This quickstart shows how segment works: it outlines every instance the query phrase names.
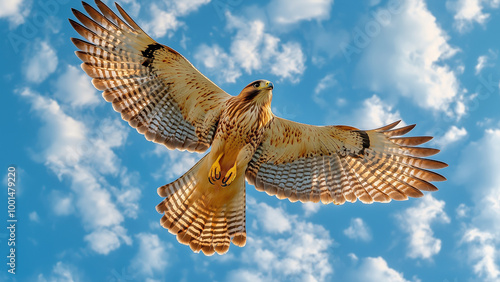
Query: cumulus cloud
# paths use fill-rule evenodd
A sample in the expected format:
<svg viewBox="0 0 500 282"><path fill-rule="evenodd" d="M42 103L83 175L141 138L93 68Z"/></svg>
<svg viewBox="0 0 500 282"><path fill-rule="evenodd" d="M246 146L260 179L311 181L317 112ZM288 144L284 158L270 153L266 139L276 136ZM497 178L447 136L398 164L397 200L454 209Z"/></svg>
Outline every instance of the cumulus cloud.
<svg viewBox="0 0 500 282"><path fill-rule="evenodd" d="M472 199L472 205L470 205L470 220L467 224L462 237L463 244L468 250L468 260L478 278L485 280L494 281L500 279L500 255L497 251L500 247L500 227L497 222L500 222L500 176L497 171L500 171L500 160L498 157L500 154L500 129L496 128L484 130L484 136L476 141L472 142L464 148L462 157L456 175L458 181L468 189Z"/></svg>
<svg viewBox="0 0 500 282"><path fill-rule="evenodd" d="M120 247L121 244L124 243L131 246L132 241L130 237L126 234L127 230L121 226L116 225L110 228L100 228L91 232L91 233L85 236L85 241L87 241L91 249L97 253L104 255L106 255L110 252Z"/></svg>
<svg viewBox="0 0 500 282"><path fill-rule="evenodd" d="M298 82L300 75L305 71L305 57L299 44L295 42L289 42L281 43L280 39L266 32L264 21L257 19L252 20L238 17L226 12L227 24L227 29L231 32L235 32L229 51L224 51L223 48L216 44L211 46L205 45L201 45L198 49L195 55L195 59L201 62L208 71L216 75L218 80L229 82L234 82L241 76L243 72L250 74L254 72L263 73L269 72L283 79L287 79L293 82Z"/></svg>
<svg viewBox="0 0 500 282"><path fill-rule="evenodd" d="M289 280L312 281L327 281L329 276L333 271L329 258L328 251L333 242L328 232L322 226L300 220L295 216L290 215L282 210L273 208L264 203L257 203L254 199L248 198L249 212L257 211L257 226L270 226L269 222L274 223L277 212L281 217L280 228L265 228L258 232L264 236L249 236L247 245L243 251L242 260L245 267L241 269L236 269L228 274L228 281L268 281L272 280L283 281ZM264 209L267 211L261 213L258 209ZM266 236L266 232L273 235Z"/></svg>
<svg viewBox="0 0 500 282"><path fill-rule="evenodd" d="M45 275L41 274L38 275L38 282L45 282L49 281L54 282L54 281L59 282L69 282L80 281L80 278L75 267L66 263L59 261L54 266L50 275L46 279Z"/></svg>
<svg viewBox="0 0 500 282"><path fill-rule="evenodd" d="M332 5L334 1L330 0L303 1L299 0L272 0L268 6L268 10L272 15L271 20L278 24L293 24L302 21L319 20L325 20L329 18Z"/></svg>
<svg viewBox="0 0 500 282"><path fill-rule="evenodd" d="M61 101L74 107L80 107L93 106L97 105L100 101L96 91L87 75L78 68L68 64L63 74L57 79L55 96Z"/></svg>
<svg viewBox="0 0 500 282"><path fill-rule="evenodd" d="M167 253L167 249L168 245L164 242L162 242L156 234L146 233L140 233L135 236L138 240L139 244L138 252L132 260L131 263L131 269L133 269L135 273L141 274L141 277L147 276L150 277L155 274L160 273L164 271L168 264L167 262L169 257Z"/></svg>
<svg viewBox="0 0 500 282"><path fill-rule="evenodd" d="M30 6L23 0L0 0L0 18L6 18L10 23L12 27L16 27L20 24L24 23L24 19L27 17L30 11Z"/></svg>
<svg viewBox="0 0 500 282"><path fill-rule="evenodd" d="M458 31L463 32L470 31L474 23L477 23L483 26L489 18L490 14L483 11L486 5L493 8L497 8L500 3L500 1L496 0L448 0L446 3L447 8L451 11L455 13L454 18L455 22L455 26Z"/></svg>
<svg viewBox="0 0 500 282"><path fill-rule="evenodd" d="M433 236L434 232L432 231L431 224L436 223L447 223L451 222L444 210L445 202L436 199L429 194L427 194L415 205L407 209L402 213L397 216L401 229L408 234L408 242L409 240L407 255L411 258L431 259L434 255L438 254L441 248L441 240Z"/></svg>
<svg viewBox="0 0 500 282"><path fill-rule="evenodd" d="M403 274L389 267L386 261L381 257L368 257L363 259L362 259L361 263L355 270L351 272L349 276L349 280L353 281L376 282L380 281L391 282L410 282L404 278Z"/></svg>
<svg viewBox="0 0 500 282"><path fill-rule="evenodd" d="M149 34L155 37L162 37L168 35L170 38L177 29L184 25L184 23L178 19L198 10L202 6L208 4L211 0L191 0L187 1L185 0L165 1L150 5L151 20L141 23L145 31Z"/></svg>
<svg viewBox="0 0 500 282"><path fill-rule="evenodd" d="M363 101L361 106L358 110L354 111L354 115L352 119L354 120L354 124L363 129L371 129L383 126L394 122L402 119L399 111L393 109L393 106L382 101L378 96L374 94L373 96ZM404 125L404 122L400 122L400 126Z"/></svg>
<svg viewBox="0 0 500 282"><path fill-rule="evenodd" d="M24 75L29 82L39 83L43 81L51 74L56 70L58 63L58 58L56 53L54 49L50 46L48 42L44 41L39 41L34 45L34 49L25 58L25 62Z"/></svg>
<svg viewBox="0 0 500 282"><path fill-rule="evenodd" d="M257 214L259 224L263 227L264 231L271 233L283 233L291 230L291 222L289 216L286 215L285 211L281 208L275 208L271 207L264 203L255 203Z"/></svg>
<svg viewBox="0 0 500 282"><path fill-rule="evenodd" d="M361 218L352 218L349 227L343 231L344 234L351 239L355 240L359 240L367 242L371 240L371 233L369 228Z"/></svg>
<svg viewBox="0 0 500 282"><path fill-rule="evenodd" d="M435 143L439 145L439 147L443 148L464 138L467 136L467 131L464 127L458 128L457 126L453 125L452 125L446 133L435 141Z"/></svg>
<svg viewBox="0 0 500 282"><path fill-rule="evenodd" d="M117 176L121 169L120 162L112 149L123 146L127 134L123 126L116 121L106 120L100 120L100 125L88 125L66 114L56 101L45 97L28 89L24 89L19 93L31 103L31 108L42 121L43 125L39 132L41 149L36 158L41 161L63 181L69 180L72 196L60 196L65 199L64 206L55 210L55 214L70 214L73 207L82 220L83 227L90 233L84 237L91 249L100 254L106 254L119 247L122 243L131 244L131 240L126 234L126 229L121 226L124 220L123 209L130 209L130 205L124 205L114 197L106 180L106 176ZM139 199L140 192L136 187L124 186L121 191L134 191L136 199L128 199L135 202Z"/></svg>
<svg viewBox="0 0 500 282"><path fill-rule="evenodd" d="M453 110L452 104L458 100L460 92L459 83L454 72L444 61L452 57L458 50L450 46L447 41L448 37L444 31L438 25L435 18L427 8L424 0L412 0L408 1L401 1L402 5L397 12L391 14L390 20L385 21L383 26L374 21L368 23L376 23L380 27L368 36L361 29L357 29L357 38L355 35L354 45L358 42L356 49L362 55L356 69L359 75L359 84L369 87L372 91L390 93L410 98L419 106L438 112L444 112L449 115L457 115ZM360 36L364 37L364 43L360 45ZM385 7L378 10L389 13ZM372 26L367 23L366 28Z"/></svg>
<svg viewBox="0 0 500 282"><path fill-rule="evenodd" d="M321 207L322 206L316 203L311 202L301 203L302 209L303 209L305 213L304 215L307 217L311 216L313 214L317 213Z"/></svg>

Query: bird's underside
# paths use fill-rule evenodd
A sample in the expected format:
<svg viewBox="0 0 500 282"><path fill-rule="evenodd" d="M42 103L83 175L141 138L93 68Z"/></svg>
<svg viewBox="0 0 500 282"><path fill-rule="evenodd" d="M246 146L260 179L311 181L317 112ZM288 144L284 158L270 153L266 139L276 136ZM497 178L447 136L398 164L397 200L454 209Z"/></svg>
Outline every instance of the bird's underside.
<svg viewBox="0 0 500 282"><path fill-rule="evenodd" d="M158 189L158 194L165 199L156 208L163 216L160 223L178 238L179 242L189 245L193 251L211 255L216 252L222 255L228 251L231 242L241 247L246 244L245 213L245 179L258 190L291 201L333 203L338 205L359 200L364 203L386 202L424 196L422 192L438 190L430 181L445 181L444 177L428 169L446 168L446 163L424 158L439 153L437 149L417 147L433 137L402 137L413 129L414 125L397 128L399 121L377 129L367 131L347 126L315 126L302 124L276 117L271 110L273 84L265 80L258 80L247 85L238 96L230 96L202 74L178 52L153 40L117 5L121 18L103 3L96 0L98 10L84 2L83 6L88 15L72 10L80 23L69 20L76 31L88 41L71 38L79 50L75 53L83 61L82 68L92 79L94 86L103 92L103 96L126 121L147 139L174 149L203 152L211 146L211 151L179 179Z"/></svg>

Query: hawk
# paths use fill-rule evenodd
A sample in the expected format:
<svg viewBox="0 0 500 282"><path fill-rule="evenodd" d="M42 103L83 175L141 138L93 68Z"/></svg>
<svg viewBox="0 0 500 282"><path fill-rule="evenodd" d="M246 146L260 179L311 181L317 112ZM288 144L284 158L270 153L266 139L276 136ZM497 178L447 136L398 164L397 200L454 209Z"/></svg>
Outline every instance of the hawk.
<svg viewBox="0 0 500 282"><path fill-rule="evenodd" d="M399 121L374 130L361 130L348 126L315 126L298 123L275 116L271 110L273 84L266 80L258 80L249 84L236 96L229 95L201 73L183 56L171 48L158 43L146 34L117 3L120 17L101 1L95 0L99 11L83 1L83 6L88 16L73 8L74 14L80 23L69 19L73 28L88 41L72 38L73 42L79 50L75 53L83 62L81 67L92 79L93 86L103 91L103 96L125 120L148 140L164 145L168 148L202 153L211 148L207 154L179 179L158 188L157 193L165 199L155 208L162 214L161 225L177 236L178 241L189 246L195 252L201 251L206 255L227 253L231 243L241 247L246 244L245 209L245 180L258 190L291 201L333 203L337 205L358 200L364 203L386 202L424 196L422 191L437 191L431 181L445 181L445 177L427 169L439 169L448 166L442 162L424 158L439 153L438 149L415 147L428 141L433 137L401 137L413 129L415 125L396 128Z"/></svg>

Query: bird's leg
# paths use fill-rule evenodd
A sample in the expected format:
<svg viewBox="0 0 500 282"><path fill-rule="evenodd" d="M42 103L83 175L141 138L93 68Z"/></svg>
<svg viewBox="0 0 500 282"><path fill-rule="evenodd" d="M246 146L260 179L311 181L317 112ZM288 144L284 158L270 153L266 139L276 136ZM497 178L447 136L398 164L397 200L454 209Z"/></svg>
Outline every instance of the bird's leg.
<svg viewBox="0 0 500 282"><path fill-rule="evenodd" d="M247 144L238 154L237 158L233 167L227 171L223 179L222 180L222 187L226 187L230 185L234 180L236 177L238 169L239 170L245 167L251 159L252 155L253 157L254 150L253 146L251 144Z"/></svg>
<svg viewBox="0 0 500 282"><path fill-rule="evenodd" d="M221 168L219 162L219 161L223 155L223 153L221 153L211 167L208 177L209 182L213 185L216 181L220 179L221 175Z"/></svg>

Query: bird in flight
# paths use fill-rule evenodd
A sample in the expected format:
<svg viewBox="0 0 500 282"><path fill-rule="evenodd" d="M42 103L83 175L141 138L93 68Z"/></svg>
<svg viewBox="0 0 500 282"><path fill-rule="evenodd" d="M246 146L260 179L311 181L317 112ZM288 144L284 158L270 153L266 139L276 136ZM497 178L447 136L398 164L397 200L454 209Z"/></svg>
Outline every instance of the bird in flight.
<svg viewBox="0 0 500 282"><path fill-rule="evenodd" d="M447 180L443 176L427 169L438 169L446 167L446 163L424 158L439 153L438 149L415 147L432 139L428 136L401 137L413 129L415 125L396 128L398 121L374 130L361 130L348 126L315 126L298 123L275 116L270 109L274 84L266 80L258 80L250 83L236 96L229 95L201 73L181 54L169 47L158 43L146 34L120 6L116 4L120 17L101 1L95 0L98 10L83 1L83 7L89 16L73 8L74 14L80 23L70 19L71 26L86 40L71 38L79 50L75 53L83 62L81 67L92 79L93 86L103 91L103 96L125 120L148 140L164 145L168 148L201 153L211 148L209 152L179 179L158 188L157 193L165 199L155 208L162 214L161 225L177 236L178 241L189 246L195 252L201 251L206 255L227 253L231 243L241 247L246 244L246 219L245 180L258 190L291 201L333 203L337 205L358 200L364 203L386 202L424 196L422 191L434 191L438 189L429 182Z"/></svg>

